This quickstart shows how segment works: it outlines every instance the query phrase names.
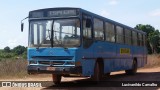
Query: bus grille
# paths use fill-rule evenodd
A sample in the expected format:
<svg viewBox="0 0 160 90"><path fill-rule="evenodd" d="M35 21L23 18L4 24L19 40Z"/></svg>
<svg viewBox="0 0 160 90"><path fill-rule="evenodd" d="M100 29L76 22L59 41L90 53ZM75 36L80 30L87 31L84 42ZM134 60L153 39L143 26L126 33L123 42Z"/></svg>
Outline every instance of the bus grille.
<svg viewBox="0 0 160 90"><path fill-rule="evenodd" d="M39 64L48 65L64 65L65 63L65 61L39 61L38 60Z"/></svg>
<svg viewBox="0 0 160 90"><path fill-rule="evenodd" d="M33 56L32 59L41 60L72 60L73 58L73 56Z"/></svg>

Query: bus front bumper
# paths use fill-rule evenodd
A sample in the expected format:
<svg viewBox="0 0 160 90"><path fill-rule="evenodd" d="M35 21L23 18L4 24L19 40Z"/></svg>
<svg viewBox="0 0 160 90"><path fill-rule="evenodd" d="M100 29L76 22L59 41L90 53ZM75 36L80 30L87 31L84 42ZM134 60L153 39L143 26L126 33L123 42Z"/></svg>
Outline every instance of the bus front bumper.
<svg viewBox="0 0 160 90"><path fill-rule="evenodd" d="M81 74L82 72L82 67L81 66L75 67L56 67L44 66L30 65L27 67L28 73L29 74L65 74L63 75L68 74Z"/></svg>

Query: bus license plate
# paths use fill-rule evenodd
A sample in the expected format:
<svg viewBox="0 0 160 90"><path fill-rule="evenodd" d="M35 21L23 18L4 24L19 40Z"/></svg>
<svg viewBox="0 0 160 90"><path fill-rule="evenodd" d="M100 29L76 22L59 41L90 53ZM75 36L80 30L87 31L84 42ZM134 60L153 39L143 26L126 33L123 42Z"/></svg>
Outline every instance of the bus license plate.
<svg viewBox="0 0 160 90"><path fill-rule="evenodd" d="M47 67L47 70L51 71L55 71L55 68L53 67Z"/></svg>

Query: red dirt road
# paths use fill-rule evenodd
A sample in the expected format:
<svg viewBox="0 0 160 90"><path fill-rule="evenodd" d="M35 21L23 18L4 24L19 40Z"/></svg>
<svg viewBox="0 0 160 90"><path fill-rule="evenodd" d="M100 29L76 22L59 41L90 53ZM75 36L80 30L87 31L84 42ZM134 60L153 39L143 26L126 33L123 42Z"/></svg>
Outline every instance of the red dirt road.
<svg viewBox="0 0 160 90"><path fill-rule="evenodd" d="M49 86L44 87L34 88L21 88L5 87L1 87L0 90L31 90L31 89L35 90L39 90L39 89L43 90L47 89L51 90L55 89L56 90L107 90L105 89L112 90L160 90L160 87L106 87L104 86L108 83L106 82L101 82L98 84L88 83L87 81L91 80L88 78L76 78L78 77L73 78L63 77L62 80L62 82L60 86L56 86L51 83L47 85ZM149 68L139 69L136 75L127 75L123 72L125 71L116 72L112 72L110 76L109 77L104 79L104 81L159 81L160 84L160 67L156 67L154 68ZM48 77L36 77L32 78L14 79L0 79L0 81L51 81L51 77L47 76ZM102 86L104 87L101 87Z"/></svg>

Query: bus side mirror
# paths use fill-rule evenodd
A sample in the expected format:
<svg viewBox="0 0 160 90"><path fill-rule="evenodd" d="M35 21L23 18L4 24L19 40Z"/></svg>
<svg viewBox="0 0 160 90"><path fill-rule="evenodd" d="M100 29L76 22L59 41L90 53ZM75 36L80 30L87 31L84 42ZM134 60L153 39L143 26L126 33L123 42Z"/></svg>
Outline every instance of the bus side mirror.
<svg viewBox="0 0 160 90"><path fill-rule="evenodd" d="M27 17L22 20L21 21L21 32L23 32L24 25L23 21L29 17Z"/></svg>
<svg viewBox="0 0 160 90"><path fill-rule="evenodd" d="M21 23L21 32L23 32L24 24L25 23Z"/></svg>
<svg viewBox="0 0 160 90"><path fill-rule="evenodd" d="M86 22L86 27L89 28L91 27L91 19L87 19Z"/></svg>

